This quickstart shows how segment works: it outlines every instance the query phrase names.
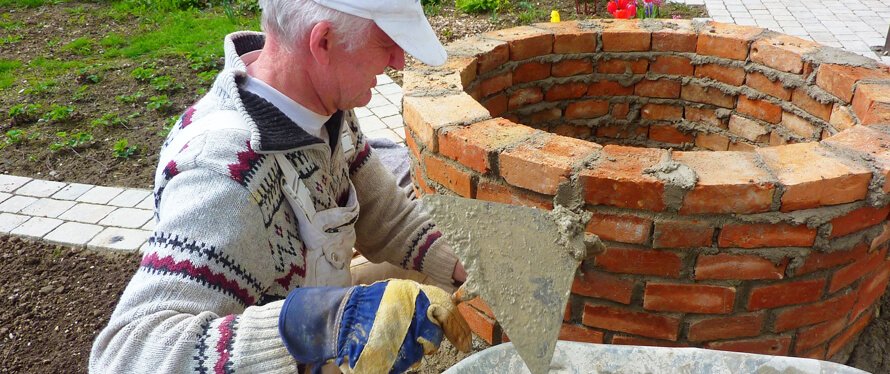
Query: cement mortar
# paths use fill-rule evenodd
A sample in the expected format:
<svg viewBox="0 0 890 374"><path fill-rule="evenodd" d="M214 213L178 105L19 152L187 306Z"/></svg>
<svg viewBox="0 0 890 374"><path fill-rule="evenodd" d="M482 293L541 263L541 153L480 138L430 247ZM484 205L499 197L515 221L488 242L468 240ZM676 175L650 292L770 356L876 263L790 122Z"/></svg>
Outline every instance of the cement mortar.
<svg viewBox="0 0 890 374"><path fill-rule="evenodd" d="M826 46L822 46L814 51L807 53L802 56L803 61L815 64L831 63L832 64L866 68L873 69L877 69L880 65L873 59L865 57L855 53L850 52L837 48Z"/></svg>

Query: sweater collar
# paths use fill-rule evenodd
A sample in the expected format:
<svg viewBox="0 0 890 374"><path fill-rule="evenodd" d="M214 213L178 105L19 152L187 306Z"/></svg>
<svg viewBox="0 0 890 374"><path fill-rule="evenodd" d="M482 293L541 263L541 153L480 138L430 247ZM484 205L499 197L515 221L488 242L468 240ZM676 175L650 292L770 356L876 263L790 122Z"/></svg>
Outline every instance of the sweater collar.
<svg viewBox="0 0 890 374"><path fill-rule="evenodd" d="M247 78L246 65L240 57L246 53L262 49L265 39L264 35L258 32L242 31L227 35L224 42L225 66L223 71L215 84L220 86L220 92L235 104L237 110L243 114L243 118L251 129L251 147L258 153L285 152L315 144L324 143L323 140L306 132L300 125L294 122L279 109L261 97L242 88ZM336 111L324 126L330 134L338 134L342 125L343 111ZM331 136L335 142L336 136Z"/></svg>

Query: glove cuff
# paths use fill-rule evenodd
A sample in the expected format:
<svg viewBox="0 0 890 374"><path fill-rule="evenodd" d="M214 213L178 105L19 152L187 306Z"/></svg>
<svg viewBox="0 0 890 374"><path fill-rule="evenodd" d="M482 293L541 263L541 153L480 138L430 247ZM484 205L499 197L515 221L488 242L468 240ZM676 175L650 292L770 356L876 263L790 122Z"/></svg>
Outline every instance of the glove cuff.
<svg viewBox="0 0 890 374"><path fill-rule="evenodd" d="M287 350L298 362L310 364L321 364L337 357L337 338L340 323L339 318L345 303L354 288L320 287L294 289L287 297L282 306L278 324L280 336Z"/></svg>

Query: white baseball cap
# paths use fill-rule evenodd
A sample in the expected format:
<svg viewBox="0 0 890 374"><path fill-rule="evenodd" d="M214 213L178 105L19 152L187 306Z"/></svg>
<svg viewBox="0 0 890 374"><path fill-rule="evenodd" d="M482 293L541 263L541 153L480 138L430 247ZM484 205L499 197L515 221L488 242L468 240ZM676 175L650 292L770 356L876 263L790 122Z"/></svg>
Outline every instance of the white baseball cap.
<svg viewBox="0 0 890 374"><path fill-rule="evenodd" d="M406 52L426 64L436 66L444 64L447 58L446 52L425 16L420 0L314 0L317 4L345 13L371 20Z"/></svg>

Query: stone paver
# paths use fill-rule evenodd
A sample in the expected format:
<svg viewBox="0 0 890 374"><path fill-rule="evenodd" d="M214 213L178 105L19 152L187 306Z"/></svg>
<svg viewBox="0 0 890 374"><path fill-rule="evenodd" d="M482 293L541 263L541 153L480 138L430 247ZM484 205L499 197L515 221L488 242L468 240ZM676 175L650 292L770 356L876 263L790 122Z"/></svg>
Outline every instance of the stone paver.
<svg viewBox="0 0 890 374"><path fill-rule="evenodd" d="M141 230L109 227L94 237L88 244L88 248L95 249L109 249L131 251L135 251L141 248L152 232Z"/></svg>
<svg viewBox="0 0 890 374"><path fill-rule="evenodd" d="M12 194L8 193L0 192L0 202L4 201L9 198L13 196Z"/></svg>
<svg viewBox="0 0 890 374"><path fill-rule="evenodd" d="M105 205L83 203L79 203L56 218L67 220L65 221L74 221L88 223L97 223L110 213L116 209L116 207Z"/></svg>
<svg viewBox="0 0 890 374"><path fill-rule="evenodd" d="M146 223L153 217L153 212L148 210L129 208L121 208L112 212L99 222L100 225L107 226L111 226L129 228L138 228L142 226Z"/></svg>
<svg viewBox="0 0 890 374"><path fill-rule="evenodd" d="M151 209L154 209L154 196L150 194L150 195L143 200L138 204L134 208L153 210Z"/></svg>
<svg viewBox="0 0 890 374"><path fill-rule="evenodd" d="M22 209L19 213L32 216L56 218L76 204L72 201L49 199L51 198L42 198L37 201Z"/></svg>
<svg viewBox="0 0 890 374"><path fill-rule="evenodd" d="M75 201L99 204L106 204L125 190L121 188L113 187L96 186L76 199Z"/></svg>
<svg viewBox="0 0 890 374"><path fill-rule="evenodd" d="M21 187L15 191L17 195L31 196L36 197L49 197L66 186L66 183L44 180L39 180L35 179Z"/></svg>
<svg viewBox="0 0 890 374"><path fill-rule="evenodd" d="M21 236L33 238L41 238L48 233L63 223L65 222L59 219L40 217L33 217L23 223L11 231L11 234Z"/></svg>
<svg viewBox="0 0 890 374"><path fill-rule="evenodd" d="M17 213L26 207L37 201L39 199L32 197L24 196L20 196L16 195L11 197L0 203L0 212Z"/></svg>
<svg viewBox="0 0 890 374"><path fill-rule="evenodd" d="M92 185L76 183L73 183L66 186L56 193L51 196L52 198L62 200L75 200L95 186Z"/></svg>
<svg viewBox="0 0 890 374"><path fill-rule="evenodd" d="M101 226L75 222L66 222L55 229L44 237L44 240L57 244L77 246L81 246L85 245L99 233L104 229Z"/></svg>
<svg viewBox="0 0 890 374"><path fill-rule="evenodd" d="M31 178L22 177L18 176L10 175L0 175L0 192L12 192L14 191L31 180Z"/></svg>
<svg viewBox="0 0 890 374"><path fill-rule="evenodd" d="M29 216L7 213L0 213L0 233L7 234L26 221L30 218Z"/></svg>
<svg viewBox="0 0 890 374"><path fill-rule="evenodd" d="M149 196L151 192L147 190L129 189L121 193L109 202L110 206L111 205L130 208L135 206Z"/></svg>

